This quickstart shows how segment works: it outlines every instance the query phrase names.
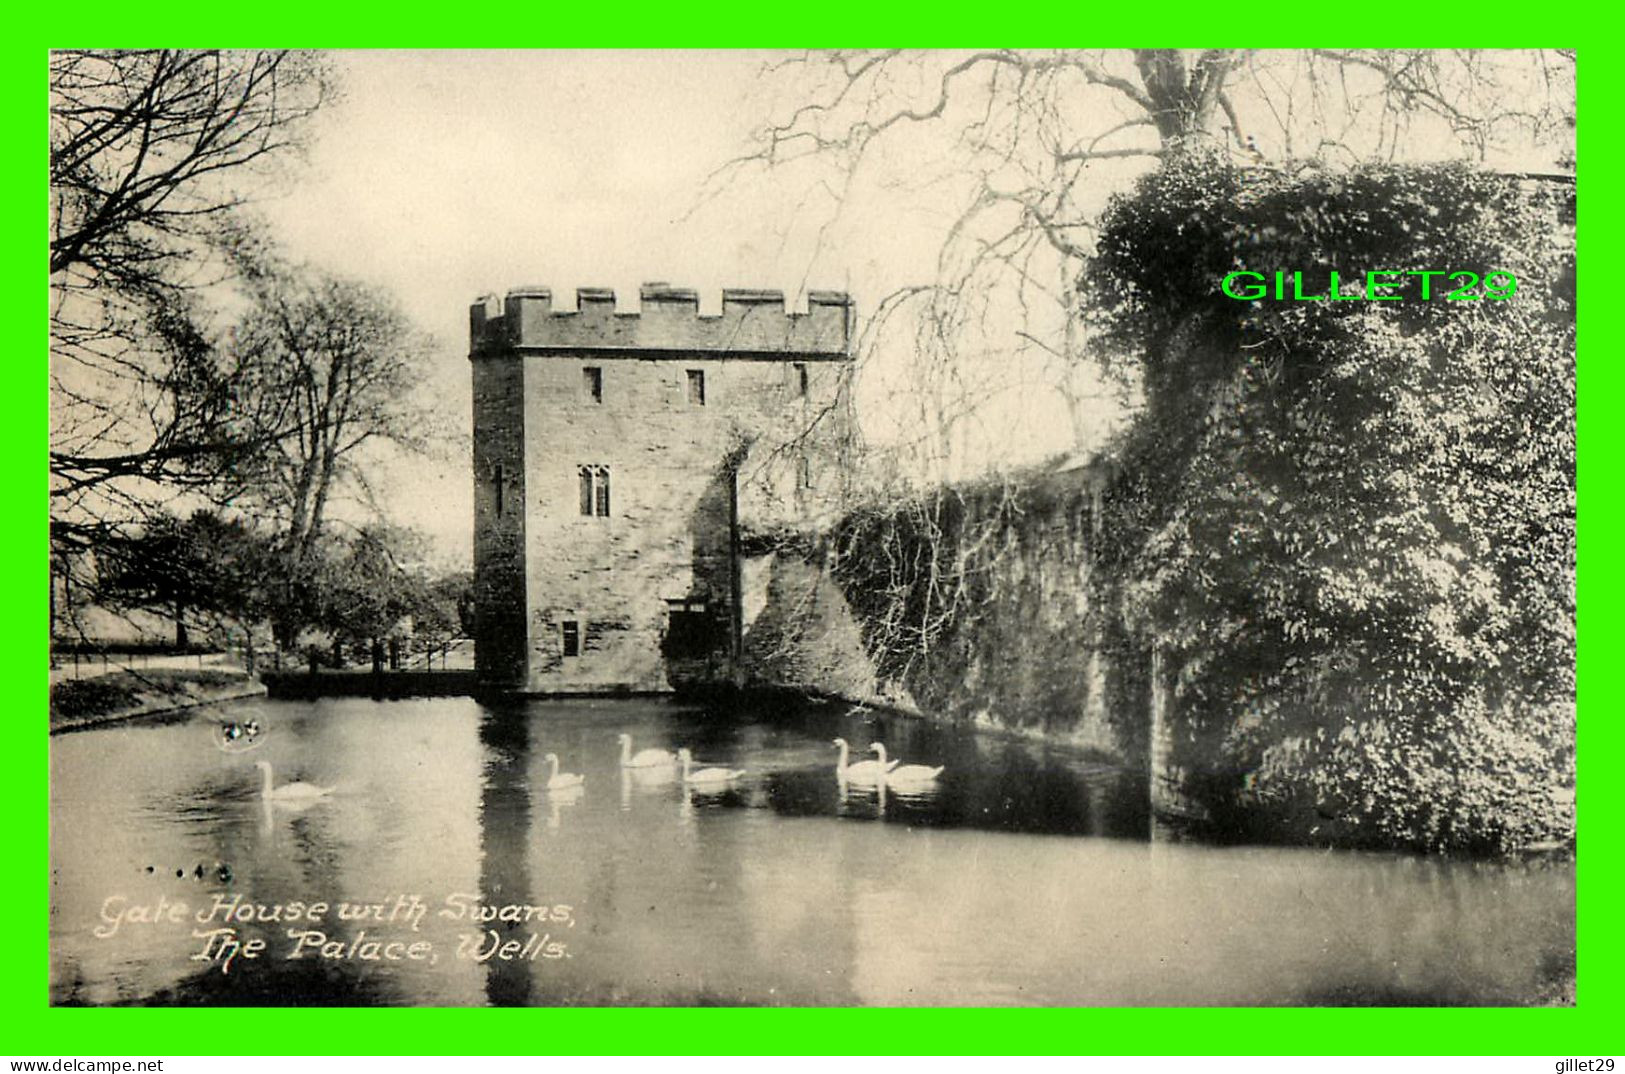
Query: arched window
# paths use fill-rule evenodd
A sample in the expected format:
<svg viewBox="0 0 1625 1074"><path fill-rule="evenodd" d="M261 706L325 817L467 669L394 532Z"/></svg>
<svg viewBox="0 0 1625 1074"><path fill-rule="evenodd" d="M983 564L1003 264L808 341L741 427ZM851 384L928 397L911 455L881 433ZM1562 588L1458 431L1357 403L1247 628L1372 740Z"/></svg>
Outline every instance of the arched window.
<svg viewBox="0 0 1625 1074"><path fill-rule="evenodd" d="M578 468L579 502L580 514L585 517L610 517L610 478L608 466L583 465Z"/></svg>

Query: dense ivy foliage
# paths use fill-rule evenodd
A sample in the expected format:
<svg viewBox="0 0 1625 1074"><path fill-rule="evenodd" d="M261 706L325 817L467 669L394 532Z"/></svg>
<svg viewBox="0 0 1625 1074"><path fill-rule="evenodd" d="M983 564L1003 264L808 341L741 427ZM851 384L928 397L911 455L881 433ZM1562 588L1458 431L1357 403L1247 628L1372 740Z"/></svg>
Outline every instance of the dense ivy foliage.
<svg viewBox="0 0 1625 1074"><path fill-rule="evenodd" d="M1159 645L1170 673L1175 747L1209 774L1208 807L1236 822L1278 824L1317 838L1492 852L1571 836L1573 821L1575 658L1575 287L1573 186L1447 166L1285 174L1191 159L1155 173L1109 208L1085 291L1096 340L1144 394L1144 409L1117 447L1125 478L1111 495L1105 567L1093 574L1119 640ZM1511 271L1519 284L1510 300L1445 300L1437 277L1425 302L1419 277L1407 277L1401 301L1292 301L1239 301L1221 293L1221 279L1234 270L1303 272L1303 294L1320 295L1333 268L1350 294L1367 270Z"/></svg>
<svg viewBox="0 0 1625 1074"><path fill-rule="evenodd" d="M1143 652L1116 650L1106 643L1085 583L1094 567L1097 474L1062 468L1060 458L1046 464L854 508L831 529L813 556L840 589L841 605L861 628L861 647L876 676L880 697L917 707L937 719L999 728L1059 739L1119 761L1144 755L1147 705ZM803 596L791 602L801 623L817 621L819 601Z"/></svg>

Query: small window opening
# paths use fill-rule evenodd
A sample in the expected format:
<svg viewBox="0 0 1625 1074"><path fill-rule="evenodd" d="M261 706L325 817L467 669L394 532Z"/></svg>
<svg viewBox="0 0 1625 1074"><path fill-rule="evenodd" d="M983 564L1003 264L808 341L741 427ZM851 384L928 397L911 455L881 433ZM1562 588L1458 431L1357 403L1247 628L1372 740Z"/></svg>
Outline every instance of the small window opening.
<svg viewBox="0 0 1625 1074"><path fill-rule="evenodd" d="M809 389L809 375L806 363L793 363L793 370L798 395L804 397L808 395Z"/></svg>
<svg viewBox="0 0 1625 1074"><path fill-rule="evenodd" d="M601 367L584 367L582 371L583 375L583 387L593 402L601 404L603 400L603 384Z"/></svg>
<svg viewBox="0 0 1625 1074"><path fill-rule="evenodd" d="M687 370L688 396L690 404L701 406L705 405L705 383L704 372L700 370Z"/></svg>
<svg viewBox="0 0 1625 1074"><path fill-rule="evenodd" d="M505 477L503 465L498 462L494 468L495 513L499 518L504 514L505 498Z"/></svg>
<svg viewBox="0 0 1625 1074"><path fill-rule="evenodd" d="M563 621L561 628L562 642L562 653L564 657L574 657L580 655L580 638L578 621L572 620Z"/></svg>

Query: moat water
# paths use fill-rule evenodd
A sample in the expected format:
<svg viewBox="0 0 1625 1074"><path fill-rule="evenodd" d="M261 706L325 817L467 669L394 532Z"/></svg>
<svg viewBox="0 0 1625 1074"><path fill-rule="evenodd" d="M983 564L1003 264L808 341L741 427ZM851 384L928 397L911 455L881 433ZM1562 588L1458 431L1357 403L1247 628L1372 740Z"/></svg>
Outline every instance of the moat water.
<svg viewBox="0 0 1625 1074"><path fill-rule="evenodd" d="M307 702L258 701L52 739L51 999L55 1004L314 1005L1100 1005L1519 1004L1547 999L1575 962L1573 863L1478 863L1385 854L1164 843L1150 838L1144 779L1067 750L826 705L774 705L725 714L667 701L532 702L490 707L465 698L382 702L342 699ZM878 739L904 761L947 766L936 786L882 793L835 779L837 735L861 748ZM689 746L700 763L745 769L733 785L687 789L663 770L622 775L615 736L625 731L640 748ZM297 780L334 788L306 804L265 803L257 761L270 762L277 786ZM248 750L221 748L220 723L254 719L263 731ZM548 791L548 752L586 780L578 791Z"/></svg>

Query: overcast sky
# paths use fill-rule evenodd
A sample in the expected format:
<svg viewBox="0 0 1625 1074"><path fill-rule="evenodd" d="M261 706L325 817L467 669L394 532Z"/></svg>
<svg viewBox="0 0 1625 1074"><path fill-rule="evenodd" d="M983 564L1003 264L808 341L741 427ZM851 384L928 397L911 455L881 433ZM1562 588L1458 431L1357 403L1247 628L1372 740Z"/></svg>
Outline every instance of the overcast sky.
<svg viewBox="0 0 1625 1074"><path fill-rule="evenodd" d="M716 308L722 287L778 287L793 296L811 289L850 290L862 308L903 279L930 278L942 231L941 212L849 212L839 227L819 234L822 216L766 180L735 184L722 198L699 204L706 175L746 148L748 136L768 112L757 77L764 55L741 52L635 53L335 53L346 96L320 116L306 167L296 172L279 197L258 207L293 257L386 287L440 344L434 397L468 424L467 306L479 295L531 283L553 287L556 304L571 304L577 286L610 286L635 307L638 284L656 279L700 289L704 312ZM466 558L471 547L471 482L466 454L444 460L385 468L395 504L423 506L396 518L428 531L448 554Z"/></svg>
<svg viewBox="0 0 1625 1074"><path fill-rule="evenodd" d="M796 302L809 289L849 290L863 322L892 289L938 279L938 256L966 193L953 190L959 148L927 130L894 129L864 161L863 178L832 221L830 198L802 172L743 172L714 199L701 199L708 175L749 148L751 133L784 107L758 73L773 53L723 52L365 52L333 54L346 94L318 117L308 158L259 209L292 257L385 288L438 344L431 394L464 431L471 425L466 309L478 296L524 285L551 286L557 307L572 305L576 287L609 285L633 309L640 282L658 280L700 289L702 311L715 312L722 287L780 288ZM1072 445L1065 408L1045 367L1062 331L1053 300L1046 323L1022 322L1009 308L983 320L981 380L956 386L981 408L956 456L968 465L992 455L1020 464ZM471 476L466 448L443 459L394 461L371 475L395 517L432 535L445 561L467 564L472 544ZM904 335L860 358L857 398L860 426L873 444L908 432L912 342ZM1078 204L1087 213L1147 165L1141 161L1099 161ZM1116 121L1109 95L1081 100L1069 120L1104 129ZM920 67L921 92L931 97L938 75ZM1431 156L1429 139L1413 133L1407 148ZM1112 405L1102 401L1101 428Z"/></svg>

